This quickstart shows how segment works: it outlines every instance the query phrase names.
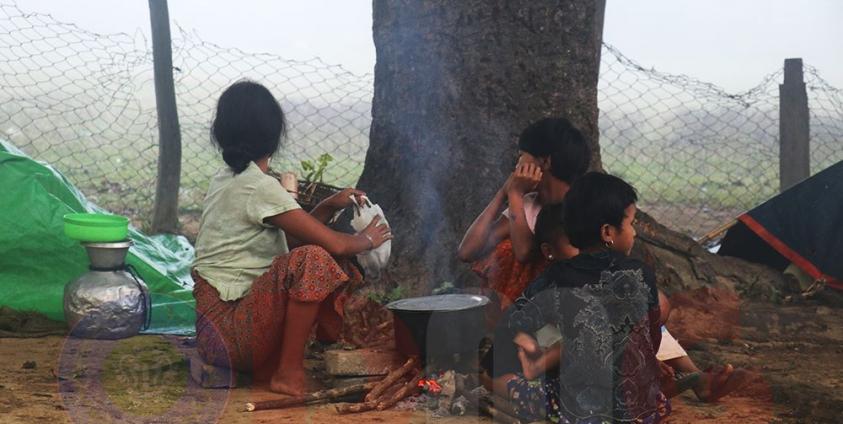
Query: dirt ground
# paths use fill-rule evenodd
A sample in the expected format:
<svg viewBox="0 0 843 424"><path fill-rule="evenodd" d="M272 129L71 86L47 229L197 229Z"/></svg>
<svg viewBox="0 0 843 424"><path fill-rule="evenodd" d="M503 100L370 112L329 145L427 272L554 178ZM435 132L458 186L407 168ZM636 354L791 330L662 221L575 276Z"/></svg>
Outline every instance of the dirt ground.
<svg viewBox="0 0 843 424"><path fill-rule="evenodd" d="M256 387L227 390L202 390L191 383L186 358L191 349L189 340L177 337L142 336L116 342L86 341L52 336L26 339L1 338L0 344L0 423L137 422L224 422L228 423L325 422L353 420L359 423L417 423L426 422L459 423L492 422L477 416L437 418L424 411L386 411L339 417L329 405L249 413L241 412L246 401L270 399L278 396ZM761 377L736 393L714 404L699 403L691 392L674 399L670 423L803 423L843 422L843 310L817 305L776 305L765 303L742 303L727 294L706 292L674 296L676 307L669 323L673 334L690 348L689 353L701 367L726 362L757 371Z"/></svg>

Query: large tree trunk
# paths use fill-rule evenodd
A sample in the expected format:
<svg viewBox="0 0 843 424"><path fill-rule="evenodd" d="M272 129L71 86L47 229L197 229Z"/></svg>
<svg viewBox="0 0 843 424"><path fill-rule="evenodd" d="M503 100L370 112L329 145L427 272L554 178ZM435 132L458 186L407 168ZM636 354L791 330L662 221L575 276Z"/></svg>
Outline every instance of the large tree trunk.
<svg viewBox="0 0 843 424"><path fill-rule="evenodd" d="M457 263L456 250L462 234L495 193L515 164L517 134L529 123L545 116L565 116L581 129L593 144L595 169L601 169L598 139L597 86L605 0L374 0L374 38L377 51L372 129L365 167L359 185L383 206L394 230L393 258L386 283L398 283L416 293L424 293L444 281L464 281L471 277L467 266ZM781 273L737 259L714 256L689 237L671 231L642 213L637 227L638 237L634 254L655 267L660 288L669 293L712 286L725 286L752 297L776 298L788 289L788 282Z"/></svg>
<svg viewBox="0 0 843 424"><path fill-rule="evenodd" d="M597 109L597 82L605 0L575 0L553 1L518 0L374 0L374 38L377 54L370 145L359 186L383 207L394 229L393 258L389 275L400 276L402 285L421 293L444 281L452 281L467 276L467 267L456 262L456 250L462 234L495 193L515 164L517 135L529 123L545 116L566 116L586 134L594 149L595 167L599 168Z"/></svg>

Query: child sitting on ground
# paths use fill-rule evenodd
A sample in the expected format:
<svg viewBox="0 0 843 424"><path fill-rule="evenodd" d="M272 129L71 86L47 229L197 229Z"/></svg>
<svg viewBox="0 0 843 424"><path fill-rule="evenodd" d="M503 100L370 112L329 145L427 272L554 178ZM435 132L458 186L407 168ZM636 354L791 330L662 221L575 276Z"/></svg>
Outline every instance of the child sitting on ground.
<svg viewBox="0 0 843 424"><path fill-rule="evenodd" d="M197 349L204 362L244 372L252 372L257 379L268 378L271 391L292 395L302 395L307 389L304 362L305 346L315 324L328 340L335 338L341 325L342 293L349 285L362 283L362 276L348 258L379 246L391 238L390 229L376 218L358 234L339 233L324 225L334 213L350 205L365 193L348 188L330 197L306 214L276 179L267 174L270 159L279 150L286 126L283 110L269 90L254 81L240 81L227 88L219 99L212 125L211 138L226 165L211 181L204 204L192 274L195 284Z"/></svg>
<svg viewBox="0 0 843 424"><path fill-rule="evenodd" d="M519 137L519 159L515 169L495 196L467 230L459 246L458 255L463 262L473 262L472 269L486 281L485 286L494 291L499 298L501 310L506 308L544 269L549 263L534 250L534 230L538 214L544 205L560 203L573 182L586 172L590 163L591 153L586 138L565 118L546 118L529 125Z"/></svg>
<svg viewBox="0 0 843 424"><path fill-rule="evenodd" d="M669 402L660 389L660 366L655 355L661 340L659 300L653 273L645 264L628 257L634 241L635 231L632 225L635 216L637 195L632 187L617 177L591 172L578 180L566 196L564 232L580 253L572 259L554 263L525 292L507 312L496 335L496 340L513 340L518 347L517 355L521 370L504 381L505 393L512 401L520 416L529 419L547 419L561 423L617 421L655 423L669 413ZM541 349L532 335L548 324L557 328L562 338L547 349ZM536 384L529 380L543 375L542 383Z"/></svg>
<svg viewBox="0 0 843 424"><path fill-rule="evenodd" d="M661 369L665 375L674 376L673 381L665 380L667 392L678 393L692 388L701 401L713 401L733 391L742 379L743 369L734 371L730 365L706 372L700 370L664 326L669 316L670 305L666 296L659 290L660 319L662 339L656 355ZM486 371L491 373L482 375L486 387L508 397L507 382L516 377L524 379L524 384L542 375L535 366L530 369L522 369L522 364L518 357L517 345L503 339L484 357L483 364ZM570 244L564 230L564 206L560 204L544 206L536 221L536 250L551 263L573 258L580 251ZM547 347L560 339L559 330L549 324L538 331L539 345ZM530 339L522 337L517 341L526 346L534 346ZM549 350L545 357L557 354ZM531 353L539 348L530 348Z"/></svg>

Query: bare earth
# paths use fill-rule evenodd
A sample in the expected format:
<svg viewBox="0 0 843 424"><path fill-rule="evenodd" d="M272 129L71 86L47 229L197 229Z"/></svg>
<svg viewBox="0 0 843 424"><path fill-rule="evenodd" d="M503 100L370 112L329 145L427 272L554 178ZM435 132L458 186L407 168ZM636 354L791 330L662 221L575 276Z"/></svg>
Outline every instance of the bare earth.
<svg viewBox="0 0 843 424"><path fill-rule="evenodd" d="M278 397L258 387L230 390L201 390L190 383L185 355L191 348L178 337L142 336L118 342L66 342L62 336L31 339L0 339L0 423L135 422L218 422L235 423L317 422L398 423L440 422L445 423L491 422L488 418L468 417L434 418L429 412L387 411L339 417L329 405L249 413L241 412L244 402ZM843 422L843 310L809 304L786 306L756 303L739 303L734 299L719 297L717 306L709 304L713 299L690 296L684 299L676 297L677 308L671 318L671 331L682 341L693 346L689 353L702 366L725 362L759 371L762 378L715 404L699 403L691 393L675 399L670 423L798 423Z"/></svg>

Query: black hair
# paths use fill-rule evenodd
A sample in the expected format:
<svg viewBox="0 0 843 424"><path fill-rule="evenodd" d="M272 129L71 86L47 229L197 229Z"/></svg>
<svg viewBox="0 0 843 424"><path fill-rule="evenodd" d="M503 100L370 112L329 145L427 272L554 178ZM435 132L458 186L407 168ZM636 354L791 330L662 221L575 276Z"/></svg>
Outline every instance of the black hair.
<svg viewBox="0 0 843 424"><path fill-rule="evenodd" d="M565 230L572 245L580 249L585 249L601 244L601 228L605 223L619 228L624 218L625 209L630 205L636 203L638 198L635 189L629 184L620 178L607 174L596 172L589 172L580 178L572 185L565 198Z"/></svg>
<svg viewBox="0 0 843 424"><path fill-rule="evenodd" d="M243 172L250 162L272 155L279 149L281 141L286 131L285 116L278 102L266 87L253 81L241 80L228 87L219 98L214 119L211 128L211 140L221 150L224 162L237 174Z"/></svg>
<svg viewBox="0 0 843 424"><path fill-rule="evenodd" d="M543 206L538 215L535 226L535 246L538 250L542 243L548 243L552 245L562 236L566 234L564 228L565 217L564 216L564 203L548 205Z"/></svg>
<svg viewBox="0 0 843 424"><path fill-rule="evenodd" d="M582 133L565 118L545 118L526 126L519 139L519 149L534 156L542 158L550 157L551 169L551 175L563 181L571 183L587 171L591 160L591 150L586 139Z"/></svg>

